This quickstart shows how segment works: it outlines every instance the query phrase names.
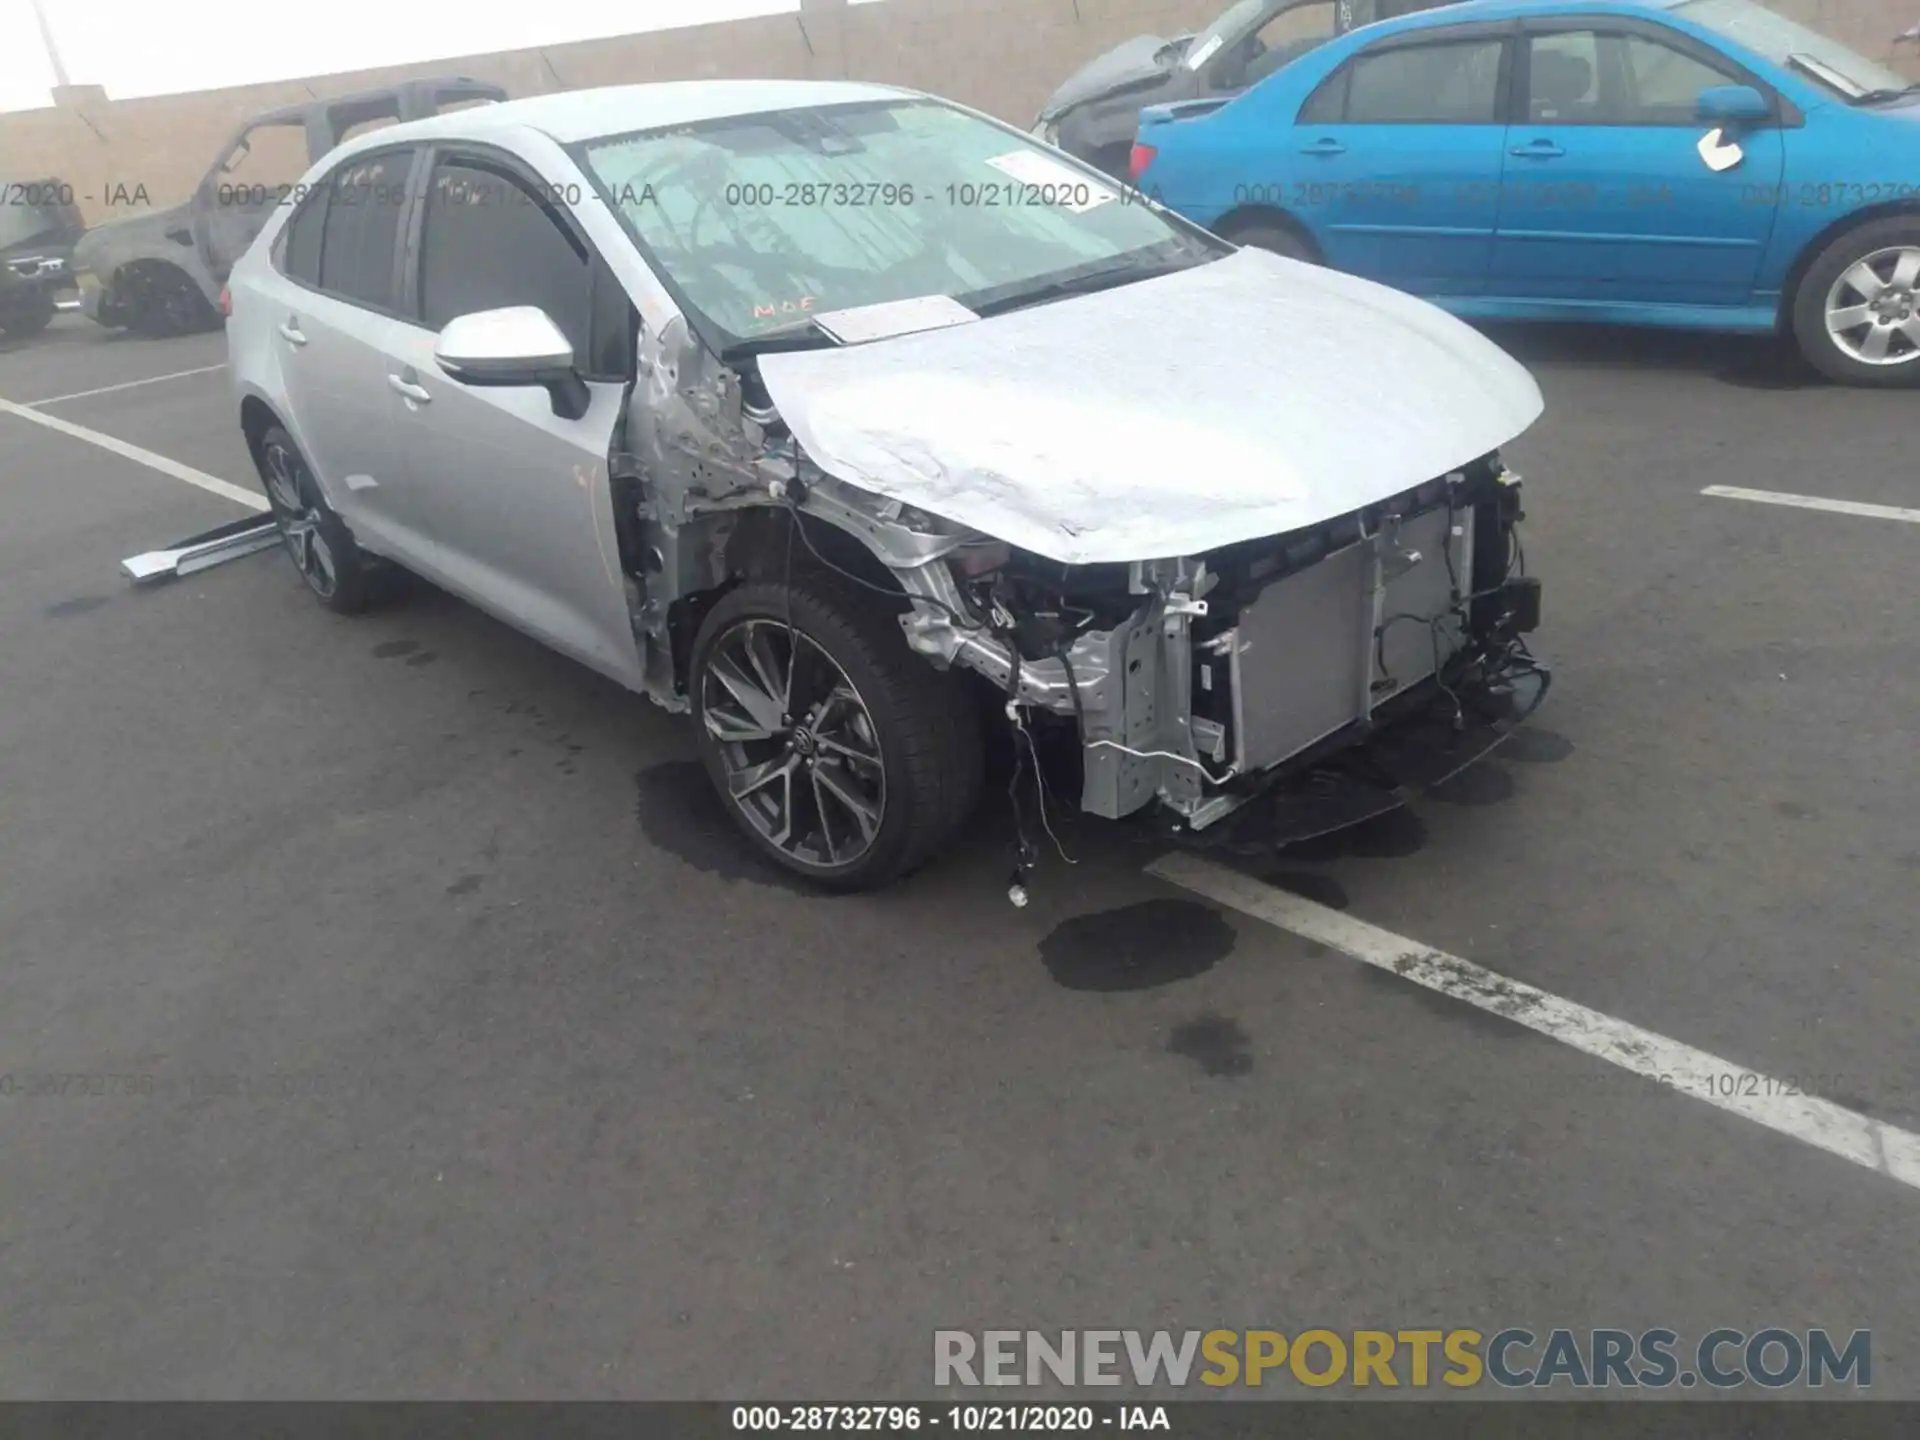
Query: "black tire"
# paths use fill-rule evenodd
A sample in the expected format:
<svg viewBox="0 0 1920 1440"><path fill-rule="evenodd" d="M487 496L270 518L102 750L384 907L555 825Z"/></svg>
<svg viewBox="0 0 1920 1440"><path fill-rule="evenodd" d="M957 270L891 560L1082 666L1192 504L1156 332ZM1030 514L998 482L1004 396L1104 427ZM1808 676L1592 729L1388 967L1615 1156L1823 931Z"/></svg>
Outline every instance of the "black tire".
<svg viewBox="0 0 1920 1440"><path fill-rule="evenodd" d="M703 761L725 808L753 846L784 869L828 890L850 891L880 888L924 865L973 813L983 784L984 752L979 712L959 671L941 671L909 649L896 617L903 608L829 575L802 571L787 582L748 582L727 593L705 616L695 640L689 674L693 714ZM832 661L869 723L870 748L885 770L865 792L878 816L864 849L849 860L836 857L832 821L821 814L827 802L786 789L789 829L799 831L788 848L774 842L744 799L736 799L730 781L747 762L791 762L796 750L815 797L820 795L815 769L850 776L850 762L828 753L820 739L798 742L812 716L785 731L731 746L713 733L729 723L721 705L710 705L711 694L738 696L716 676L744 637L771 644L775 670L789 622L813 684L797 677L789 659L784 683L798 710L829 670L818 659ZM842 807L840 831L849 842L862 838Z"/></svg>
<svg viewBox="0 0 1920 1440"><path fill-rule="evenodd" d="M57 310L52 294L47 290L36 288L28 295L22 297L17 308L0 317L0 329L9 339L24 339L38 334L48 326Z"/></svg>
<svg viewBox="0 0 1920 1440"><path fill-rule="evenodd" d="M219 312L208 301L188 274L174 265L160 264L148 267L132 283L134 287L130 302L129 328L149 338L169 338L211 330L219 323Z"/></svg>
<svg viewBox="0 0 1920 1440"><path fill-rule="evenodd" d="M1873 221L1839 235L1823 249L1804 274L1794 296L1791 323L1794 340L1809 363L1827 377L1844 384L1885 388L1920 386L1920 341L1896 329L1889 334L1889 363L1877 364L1854 353L1871 332L1867 329L1849 330L1845 344L1828 326L1830 302L1841 308L1868 309L1863 293L1842 283L1842 277L1865 260L1884 279L1891 277L1898 251L1920 252L1920 216L1904 215ZM1912 283L1890 289L1889 317L1920 317L1920 287Z"/></svg>
<svg viewBox="0 0 1920 1440"><path fill-rule="evenodd" d="M280 531L283 545L308 588L325 608L340 614L357 614L391 597L397 587L398 573L391 565L360 550L344 522L326 504L312 472L287 432L276 425L263 432L254 456L273 517Z"/></svg>
<svg viewBox="0 0 1920 1440"><path fill-rule="evenodd" d="M1321 258L1311 241L1301 232L1282 222L1262 220L1247 222L1230 228L1222 236L1239 246L1259 248L1286 258L1317 265L1321 264Z"/></svg>

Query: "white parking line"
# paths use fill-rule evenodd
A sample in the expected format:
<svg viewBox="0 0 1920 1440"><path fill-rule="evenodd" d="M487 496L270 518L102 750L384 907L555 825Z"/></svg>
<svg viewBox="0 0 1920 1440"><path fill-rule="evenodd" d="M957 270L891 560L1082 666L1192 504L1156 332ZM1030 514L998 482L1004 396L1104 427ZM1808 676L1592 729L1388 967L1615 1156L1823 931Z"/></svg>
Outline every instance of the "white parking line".
<svg viewBox="0 0 1920 1440"><path fill-rule="evenodd" d="M37 408L59 403L113 393L156 383L216 372L227 368L223 362L215 365L195 368L48 398L26 403L27 408Z"/></svg>
<svg viewBox="0 0 1920 1440"><path fill-rule="evenodd" d="M258 511L268 509L265 497L159 454L69 421L41 413L25 405L0 398L0 414L12 415L86 442L161 473Z"/></svg>
<svg viewBox="0 0 1920 1440"><path fill-rule="evenodd" d="M1920 523L1920 510L1778 492L1715 485L1704 488L1700 494L1706 496L1825 511L1861 517Z"/></svg>
<svg viewBox="0 0 1920 1440"><path fill-rule="evenodd" d="M1407 980L1505 1018L1573 1048L1908 1185L1920 1189L1920 1137L1795 1090L1792 1085L1554 995L1271 886L1191 854L1177 852L1152 861L1146 871L1220 904L1332 948Z"/></svg>

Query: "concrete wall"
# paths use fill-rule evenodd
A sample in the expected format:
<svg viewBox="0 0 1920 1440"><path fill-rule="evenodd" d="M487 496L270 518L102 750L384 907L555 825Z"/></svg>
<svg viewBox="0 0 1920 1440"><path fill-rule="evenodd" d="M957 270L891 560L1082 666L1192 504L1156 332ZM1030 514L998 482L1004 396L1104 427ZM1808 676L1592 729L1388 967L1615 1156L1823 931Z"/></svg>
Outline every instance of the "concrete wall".
<svg viewBox="0 0 1920 1440"><path fill-rule="evenodd" d="M90 222L125 212L135 186L144 187L147 203L164 206L183 200L229 134L257 111L428 74L462 73L502 83L515 96L617 83L710 77L842 77L895 83L944 94L1024 125L1055 85L1079 64L1130 35L1195 29L1224 7L1224 0L898 0L848 7L836 0L804 0L803 12L525 50L176 96L112 101L95 86L67 86L52 108L0 114L0 175L13 179L56 173L71 183ZM1891 37L1920 20L1920 0L1775 0L1777 7L1920 77L1920 45L1892 46Z"/></svg>

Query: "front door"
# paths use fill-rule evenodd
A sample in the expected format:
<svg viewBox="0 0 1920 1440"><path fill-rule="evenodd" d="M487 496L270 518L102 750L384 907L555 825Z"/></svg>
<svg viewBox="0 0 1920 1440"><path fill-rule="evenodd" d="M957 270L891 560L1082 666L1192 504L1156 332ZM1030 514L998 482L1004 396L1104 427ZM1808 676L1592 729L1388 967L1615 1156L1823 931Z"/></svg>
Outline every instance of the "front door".
<svg viewBox="0 0 1920 1440"><path fill-rule="evenodd" d="M544 642L614 677L637 684L639 665L606 470L634 352L628 303L575 226L546 200L550 191L511 161L482 152L441 151L434 159L419 230L417 278L407 323L386 378L396 415L405 415L410 471L432 509L443 582ZM562 418L542 388L467 386L444 375L433 358L440 329L458 316L512 306L537 306L574 340L578 368L589 384L590 404L580 419Z"/></svg>
<svg viewBox="0 0 1920 1440"><path fill-rule="evenodd" d="M1586 20L1530 26L1521 73L1525 106L1507 132L1504 181L1489 293L1509 297L1643 305L1738 306L1748 304L1777 213L1770 199L1785 166L1781 130L1773 123L1744 127L1711 143L1712 125L1696 118L1699 95L1712 87L1754 83L1722 57L1663 26Z"/></svg>

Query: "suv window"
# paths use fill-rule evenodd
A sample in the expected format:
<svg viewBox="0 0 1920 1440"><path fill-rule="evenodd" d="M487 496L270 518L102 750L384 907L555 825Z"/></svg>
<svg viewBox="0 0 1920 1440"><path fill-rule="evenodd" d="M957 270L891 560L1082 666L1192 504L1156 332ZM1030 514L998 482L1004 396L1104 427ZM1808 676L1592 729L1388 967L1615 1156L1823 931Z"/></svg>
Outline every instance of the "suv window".
<svg viewBox="0 0 1920 1440"><path fill-rule="evenodd" d="M413 157L411 151L391 151L354 158L335 171L327 183L318 270L319 288L354 303L388 311L396 310L395 273L408 176Z"/></svg>
<svg viewBox="0 0 1920 1440"><path fill-rule="evenodd" d="M1323 85L1302 109L1301 119L1310 123L1389 124L1493 124L1499 121L1499 91L1504 42L1496 37L1393 47L1362 54Z"/></svg>
<svg viewBox="0 0 1920 1440"><path fill-rule="evenodd" d="M428 195L421 242L420 321L435 332L460 315L510 306L536 306L547 313L574 345L576 357L585 365L592 357L590 343L593 287L587 253L543 202L517 180L502 171L450 159L436 164Z"/></svg>
<svg viewBox="0 0 1920 1440"><path fill-rule="evenodd" d="M1696 126L1697 100L1702 89L1743 82L1733 73L1719 69L1679 49L1644 36L1579 30L1533 36L1529 52L1528 115L1534 122L1621 126Z"/></svg>

